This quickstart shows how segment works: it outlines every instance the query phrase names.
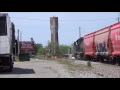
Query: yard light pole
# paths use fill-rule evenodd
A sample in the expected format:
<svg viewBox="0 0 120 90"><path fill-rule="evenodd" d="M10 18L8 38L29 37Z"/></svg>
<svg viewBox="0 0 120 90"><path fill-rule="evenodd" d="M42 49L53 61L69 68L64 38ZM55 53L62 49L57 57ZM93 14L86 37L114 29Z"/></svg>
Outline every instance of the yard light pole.
<svg viewBox="0 0 120 90"><path fill-rule="evenodd" d="M19 29L18 31L18 56L19 54Z"/></svg>
<svg viewBox="0 0 120 90"><path fill-rule="evenodd" d="M81 36L81 28L79 26L79 39Z"/></svg>
<svg viewBox="0 0 120 90"><path fill-rule="evenodd" d="M118 17L118 22L120 22L120 11Z"/></svg>

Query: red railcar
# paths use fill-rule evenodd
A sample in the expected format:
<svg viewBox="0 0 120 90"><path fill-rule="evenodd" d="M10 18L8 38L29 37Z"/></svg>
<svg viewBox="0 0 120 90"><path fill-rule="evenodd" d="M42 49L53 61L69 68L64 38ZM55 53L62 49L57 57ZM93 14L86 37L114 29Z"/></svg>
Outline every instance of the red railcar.
<svg viewBox="0 0 120 90"><path fill-rule="evenodd" d="M95 32L94 36L96 37L94 37L95 39L94 38L95 46L96 50L95 48L96 54L95 52L96 56L96 60L100 61L104 61L104 59L107 59L111 54L111 52L108 46L109 42L110 32L110 27L112 26L108 26L108 27L102 29Z"/></svg>
<svg viewBox="0 0 120 90"><path fill-rule="evenodd" d="M110 36L111 42L113 48L112 51L113 49L112 55L120 56L120 23L118 23L113 25L112 24Z"/></svg>
<svg viewBox="0 0 120 90"><path fill-rule="evenodd" d="M88 34L84 36L84 54L87 59L94 59L95 52L94 39L94 34L95 32Z"/></svg>
<svg viewBox="0 0 120 90"><path fill-rule="evenodd" d="M112 53L111 53L113 58L113 62L119 64L120 64L120 22L115 24L114 23L111 27L110 32L110 41L109 45Z"/></svg>

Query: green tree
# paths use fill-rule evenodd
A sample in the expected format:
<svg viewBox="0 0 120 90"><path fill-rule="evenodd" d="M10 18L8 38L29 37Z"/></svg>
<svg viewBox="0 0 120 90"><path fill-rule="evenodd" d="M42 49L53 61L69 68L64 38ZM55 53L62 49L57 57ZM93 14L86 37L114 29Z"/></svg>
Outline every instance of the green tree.
<svg viewBox="0 0 120 90"><path fill-rule="evenodd" d="M55 43L52 42L52 44L50 41L48 41L48 45L44 47L46 48L44 48L47 56L48 54L51 55L57 55L58 57L59 53L59 47L58 43L53 42Z"/></svg>
<svg viewBox="0 0 120 90"><path fill-rule="evenodd" d="M62 56L68 53L68 48L69 50L70 46L63 45L59 45L59 55Z"/></svg>
<svg viewBox="0 0 120 90"><path fill-rule="evenodd" d="M35 54L40 53L40 48L43 48L43 45L41 44L35 44Z"/></svg>
<svg viewBox="0 0 120 90"><path fill-rule="evenodd" d="M57 55L58 57L59 53L59 46L58 42L51 42L51 55Z"/></svg>
<svg viewBox="0 0 120 90"><path fill-rule="evenodd" d="M68 51L70 48L70 46L64 45L58 45L58 43L52 42L52 44L49 40L48 42L48 45L44 47L45 52L46 56L48 54L53 55L62 56L68 53ZM49 52L49 50L50 50L50 51Z"/></svg>
<svg viewBox="0 0 120 90"><path fill-rule="evenodd" d="M38 52L39 54L44 55L45 54L44 50L45 51L43 47L39 47Z"/></svg>

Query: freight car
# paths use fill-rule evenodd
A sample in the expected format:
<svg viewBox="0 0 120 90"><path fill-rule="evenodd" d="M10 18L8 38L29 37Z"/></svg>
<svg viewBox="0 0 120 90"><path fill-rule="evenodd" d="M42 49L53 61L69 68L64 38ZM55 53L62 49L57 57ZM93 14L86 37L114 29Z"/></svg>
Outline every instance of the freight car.
<svg viewBox="0 0 120 90"><path fill-rule="evenodd" d="M107 27L104 28L91 33L84 36L82 42L78 42L79 38L76 42L73 42L78 44L74 44L75 48L75 52L74 54L76 58L77 59L78 59L76 55L79 55L79 53L82 53L82 58L84 58L88 60L91 60L104 62L105 60L110 61L115 64L116 64L120 65L120 22L116 23ZM83 51L81 51L77 48L83 48ZM82 44L84 46L79 46ZM80 55L79 58L81 59Z"/></svg>
<svg viewBox="0 0 120 90"><path fill-rule="evenodd" d="M95 56L95 52L94 39L94 34L96 32L94 32L92 33L91 33L87 35L84 36L84 43L83 41L84 49L84 57L89 60L93 59L91 60L93 60Z"/></svg>

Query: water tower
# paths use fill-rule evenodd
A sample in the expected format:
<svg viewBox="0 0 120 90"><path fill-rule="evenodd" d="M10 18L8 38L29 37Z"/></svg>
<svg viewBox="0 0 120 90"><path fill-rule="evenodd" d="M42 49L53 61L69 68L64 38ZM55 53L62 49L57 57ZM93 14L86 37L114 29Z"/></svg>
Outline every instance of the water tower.
<svg viewBox="0 0 120 90"><path fill-rule="evenodd" d="M58 17L52 16L54 17L50 17L50 23L51 35L51 39L52 49L53 53L51 54L57 55L58 53L59 47L58 34Z"/></svg>

